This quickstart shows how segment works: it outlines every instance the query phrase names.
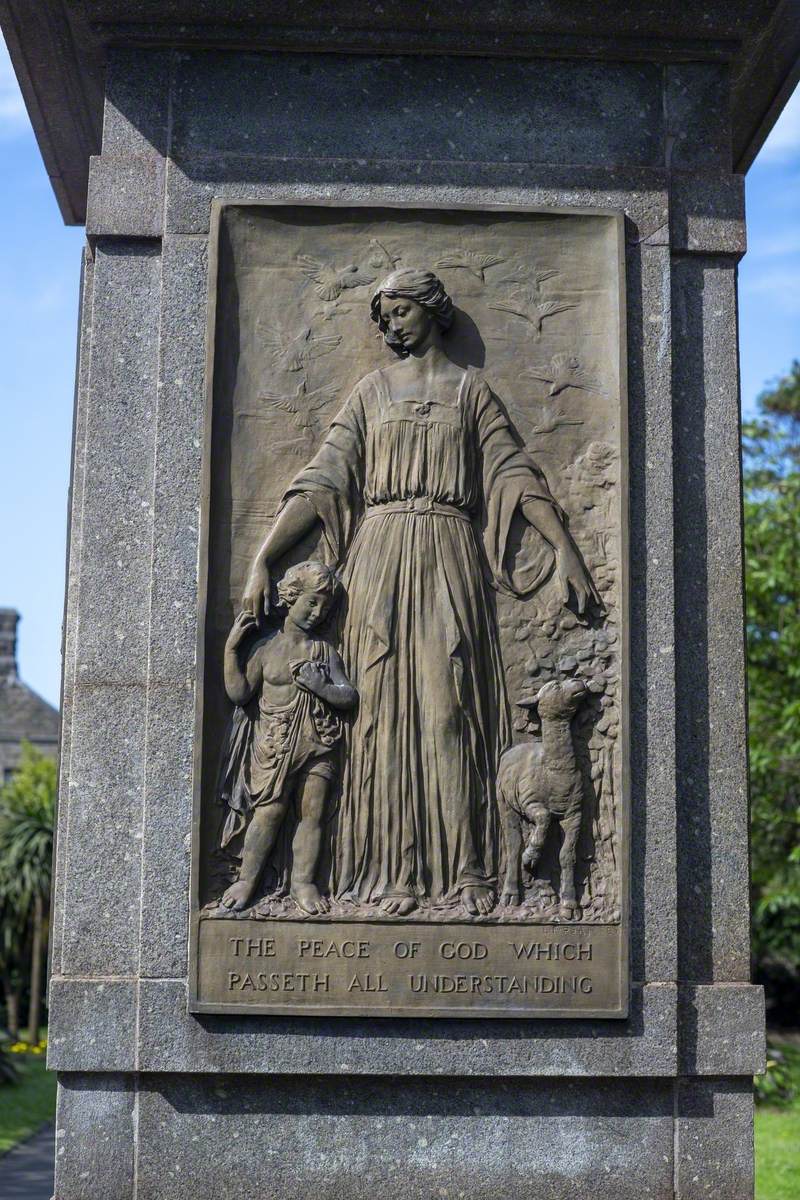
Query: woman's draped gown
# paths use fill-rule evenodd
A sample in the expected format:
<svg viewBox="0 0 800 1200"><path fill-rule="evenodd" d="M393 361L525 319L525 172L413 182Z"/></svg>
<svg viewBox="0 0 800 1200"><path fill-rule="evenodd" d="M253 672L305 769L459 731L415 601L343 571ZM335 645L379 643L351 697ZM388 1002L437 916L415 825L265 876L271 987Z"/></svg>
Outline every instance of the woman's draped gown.
<svg viewBox="0 0 800 1200"><path fill-rule="evenodd" d="M507 548L512 521L521 503L533 497L553 502L544 476L519 443L504 411L484 381L468 370L450 403L422 395L413 401L392 399L387 372L377 371L363 378L348 398L311 463L296 476L283 499L302 493L314 508L323 527L326 556L339 567L346 592L340 646L347 672L359 694L359 710L347 736L333 846L332 892L338 899L370 904L388 896L413 896L424 906L454 904L465 885L494 885L497 869L497 817L494 784L500 753L510 745L510 722L491 585L520 596L532 592L552 569L551 549L530 526L524 548L509 566Z"/></svg>

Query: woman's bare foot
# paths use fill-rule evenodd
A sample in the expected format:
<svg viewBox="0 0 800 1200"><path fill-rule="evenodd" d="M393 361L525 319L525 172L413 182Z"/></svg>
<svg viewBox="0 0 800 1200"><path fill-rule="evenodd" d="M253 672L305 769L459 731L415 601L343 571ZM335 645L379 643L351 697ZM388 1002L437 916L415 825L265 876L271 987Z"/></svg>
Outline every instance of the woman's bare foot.
<svg viewBox="0 0 800 1200"><path fill-rule="evenodd" d="M487 915L491 912L495 902L495 896L492 888L484 885L470 885L461 890L461 903L467 914L475 916Z"/></svg>
<svg viewBox="0 0 800 1200"><path fill-rule="evenodd" d="M380 902L380 910L388 915L395 915L402 916L407 915L416 909L417 905L415 898L411 896L395 895L390 895L384 897Z"/></svg>
<svg viewBox="0 0 800 1200"><path fill-rule="evenodd" d="M330 906L327 898L322 896L316 886L312 883L294 883L291 888L290 895L300 909L310 915L322 914L328 911Z"/></svg>
<svg viewBox="0 0 800 1200"><path fill-rule="evenodd" d="M239 880L231 885L225 892L220 901L220 905L235 911L240 911L246 908L253 889L251 884L245 880Z"/></svg>

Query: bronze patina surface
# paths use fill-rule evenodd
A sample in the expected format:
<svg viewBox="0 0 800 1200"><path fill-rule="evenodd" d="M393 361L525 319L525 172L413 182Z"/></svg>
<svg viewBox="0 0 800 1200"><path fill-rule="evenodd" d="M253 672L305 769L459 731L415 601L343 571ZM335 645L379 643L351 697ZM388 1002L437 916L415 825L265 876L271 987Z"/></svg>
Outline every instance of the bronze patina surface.
<svg viewBox="0 0 800 1200"><path fill-rule="evenodd" d="M604 212L455 211L237 205L219 209L213 232L213 391L208 405L194 865L193 1010L349 1014L624 1016L627 1011L627 729L626 438L621 218Z"/></svg>

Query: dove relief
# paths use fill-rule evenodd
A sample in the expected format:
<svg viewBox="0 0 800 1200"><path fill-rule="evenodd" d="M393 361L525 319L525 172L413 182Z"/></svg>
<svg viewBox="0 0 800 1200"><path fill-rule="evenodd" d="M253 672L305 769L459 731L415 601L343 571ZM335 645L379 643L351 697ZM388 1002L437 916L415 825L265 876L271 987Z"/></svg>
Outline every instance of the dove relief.
<svg viewBox="0 0 800 1200"><path fill-rule="evenodd" d="M569 353L556 353L551 359L549 365L529 367L523 373L523 377L549 383L548 396L554 397L566 389L571 388L603 394L604 390L599 380L587 373L577 356Z"/></svg>
<svg viewBox="0 0 800 1200"><path fill-rule="evenodd" d="M339 268L330 263L319 261L303 254L297 258L303 274L312 281L316 294L324 301L336 301L343 291L365 286L375 281L375 276L367 273L352 264Z"/></svg>
<svg viewBox="0 0 800 1200"><path fill-rule="evenodd" d="M336 350L342 341L341 336L334 334L321 334L308 325L296 334L286 333L276 327L261 325L261 334L271 367L281 371L296 372L302 370L305 365Z"/></svg>
<svg viewBox="0 0 800 1200"><path fill-rule="evenodd" d="M499 299L490 304L490 308L507 313L522 320L532 327L537 338L541 336L544 321L559 314L576 307L575 303L559 301L552 299L544 300L539 297L538 290L528 287L518 287L513 290L507 299Z"/></svg>
<svg viewBox="0 0 800 1200"><path fill-rule="evenodd" d="M306 451L314 445L320 432L319 413L326 408L337 395L339 389L335 383L315 388L309 388L307 381L304 377L292 395L264 392L258 397L262 402L275 409L287 413L294 424L307 440ZM303 452L301 446L297 445L292 452L298 454Z"/></svg>
<svg viewBox="0 0 800 1200"><path fill-rule="evenodd" d="M458 250L442 256L433 264L439 269L451 270L456 269L462 269L468 272L482 283L486 282L485 272L491 267L500 264L505 261L502 257L494 254L481 253L468 250Z"/></svg>

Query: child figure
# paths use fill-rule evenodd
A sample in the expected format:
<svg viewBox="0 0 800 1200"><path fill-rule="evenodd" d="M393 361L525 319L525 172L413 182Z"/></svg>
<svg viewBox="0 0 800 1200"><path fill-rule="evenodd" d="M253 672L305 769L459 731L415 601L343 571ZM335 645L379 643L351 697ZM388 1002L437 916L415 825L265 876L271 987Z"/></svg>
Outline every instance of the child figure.
<svg viewBox="0 0 800 1200"><path fill-rule="evenodd" d="M220 905L239 912L248 905L294 796L298 820L293 840L290 894L300 909L311 915L326 912L330 905L315 884L328 789L336 776L335 749L344 729L339 711L354 707L358 696L345 674L341 658L334 648L311 632L326 618L340 586L335 574L322 563L307 560L290 568L278 586L278 597L287 610L282 629L272 631L245 646L257 629L256 617L245 611L238 615L227 640L224 658L224 679L228 697L238 708L223 775L227 777L226 798L231 809L222 837L223 848L241 829L250 812L238 878L223 894ZM258 696L258 716L249 721L241 709Z"/></svg>

